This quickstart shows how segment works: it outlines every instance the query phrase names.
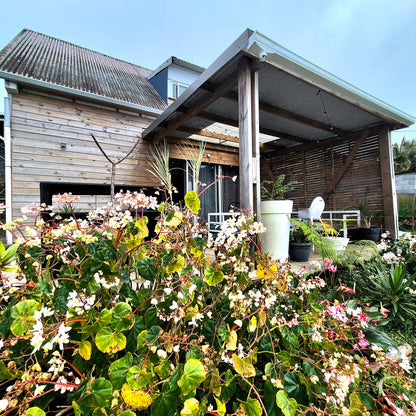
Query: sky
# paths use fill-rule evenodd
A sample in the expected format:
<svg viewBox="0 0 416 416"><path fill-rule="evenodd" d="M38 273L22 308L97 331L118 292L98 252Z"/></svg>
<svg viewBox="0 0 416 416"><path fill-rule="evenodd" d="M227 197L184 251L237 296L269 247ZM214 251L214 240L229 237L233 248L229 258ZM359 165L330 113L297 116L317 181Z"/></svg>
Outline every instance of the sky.
<svg viewBox="0 0 416 416"><path fill-rule="evenodd" d="M73 0L69 1L55 0L18 0L10 1L2 0L2 22L0 28L0 50L25 27L153 70L172 55L201 66L207 67L247 28L258 31L286 48L368 93L409 114L416 117L416 0L231 0ZM416 139L416 124L409 128L393 134L393 140ZM4 111L4 83L0 82L0 112Z"/></svg>

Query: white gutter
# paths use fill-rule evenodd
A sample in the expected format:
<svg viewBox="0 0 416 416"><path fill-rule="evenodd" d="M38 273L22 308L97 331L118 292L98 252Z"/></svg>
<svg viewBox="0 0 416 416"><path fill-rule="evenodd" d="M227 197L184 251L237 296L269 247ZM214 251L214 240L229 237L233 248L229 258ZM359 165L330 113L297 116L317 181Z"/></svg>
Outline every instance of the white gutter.
<svg viewBox="0 0 416 416"><path fill-rule="evenodd" d="M5 157L5 194L6 216L6 223L12 222L12 212L13 208L12 203L12 169L11 146L11 115L12 99L13 95L8 91L8 96L4 98L4 135ZM12 234L10 232L6 232L6 241L8 245L12 244L13 242Z"/></svg>

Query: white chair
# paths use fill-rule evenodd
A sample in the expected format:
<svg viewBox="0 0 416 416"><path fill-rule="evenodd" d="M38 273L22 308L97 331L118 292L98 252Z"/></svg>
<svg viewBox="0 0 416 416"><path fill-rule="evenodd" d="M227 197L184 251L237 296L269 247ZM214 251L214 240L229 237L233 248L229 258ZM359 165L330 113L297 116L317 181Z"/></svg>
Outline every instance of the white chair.
<svg viewBox="0 0 416 416"><path fill-rule="evenodd" d="M312 222L315 220L321 220L321 216L323 211L324 211L325 206L325 202L323 198L319 196L319 197L314 198L309 208L299 210L298 215L299 219L305 219L310 221L308 222Z"/></svg>

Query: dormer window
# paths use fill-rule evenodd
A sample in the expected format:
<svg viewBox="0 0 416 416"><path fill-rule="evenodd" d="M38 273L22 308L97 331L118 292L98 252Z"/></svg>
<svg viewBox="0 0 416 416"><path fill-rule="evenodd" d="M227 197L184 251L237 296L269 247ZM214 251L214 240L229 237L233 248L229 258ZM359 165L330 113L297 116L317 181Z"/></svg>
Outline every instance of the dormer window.
<svg viewBox="0 0 416 416"><path fill-rule="evenodd" d="M189 85L182 83L177 81L169 80L169 98L175 99L179 97L188 87Z"/></svg>

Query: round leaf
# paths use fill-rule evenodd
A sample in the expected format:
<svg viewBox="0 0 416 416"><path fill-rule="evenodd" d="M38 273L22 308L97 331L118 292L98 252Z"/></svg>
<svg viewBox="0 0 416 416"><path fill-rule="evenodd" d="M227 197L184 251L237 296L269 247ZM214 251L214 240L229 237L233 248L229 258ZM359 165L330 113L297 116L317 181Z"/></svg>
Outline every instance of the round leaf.
<svg viewBox="0 0 416 416"><path fill-rule="evenodd" d="M95 340L96 345L99 350L105 353L111 354L123 350L126 346L126 338L123 334L117 333L113 333L109 328L105 327L105 328L100 329L97 333Z"/></svg>
<svg viewBox="0 0 416 416"><path fill-rule="evenodd" d="M233 361L233 366L236 372L240 375L244 377L254 377L256 373L254 366L251 364L249 356L243 359L239 357L235 354L232 355Z"/></svg>
<svg viewBox="0 0 416 416"><path fill-rule="evenodd" d="M189 359L186 363L184 367L184 373L181 378L178 382L178 384L181 389L184 396L187 396L191 391L197 387L204 381L206 376L204 366L199 360L195 359Z"/></svg>
<svg viewBox="0 0 416 416"><path fill-rule="evenodd" d="M205 279L206 283L210 286L212 286L219 283L224 279L224 275L222 271L218 270L215 270L215 269L211 267L207 267L205 271Z"/></svg>
<svg viewBox="0 0 416 416"><path fill-rule="evenodd" d="M246 402L241 403L241 407L247 416L261 416L262 414L262 409L260 404L258 400L249 398Z"/></svg>
<svg viewBox="0 0 416 416"><path fill-rule="evenodd" d="M79 347L79 353L82 358L88 361L91 357L92 350L91 343L88 341L82 341Z"/></svg>
<svg viewBox="0 0 416 416"><path fill-rule="evenodd" d="M132 364L133 360L131 353L127 353L125 356L115 361L110 365L109 370L109 378L115 390L116 389L120 389L123 384L125 383L125 379L128 372Z"/></svg>
<svg viewBox="0 0 416 416"><path fill-rule="evenodd" d="M26 410L25 415L41 416L45 416L45 412L43 410L38 407L30 407L30 408Z"/></svg>
<svg viewBox="0 0 416 416"><path fill-rule="evenodd" d="M284 390L281 390L277 392L276 397L276 403L280 409L281 409L285 416L295 416L297 407L298 406L296 400L292 398L289 399L289 398L287 394Z"/></svg>
<svg viewBox="0 0 416 416"><path fill-rule="evenodd" d="M197 214L200 208L200 200L198 197L197 193L194 191L189 191L185 196L185 202L186 206L190 209L192 213Z"/></svg>

